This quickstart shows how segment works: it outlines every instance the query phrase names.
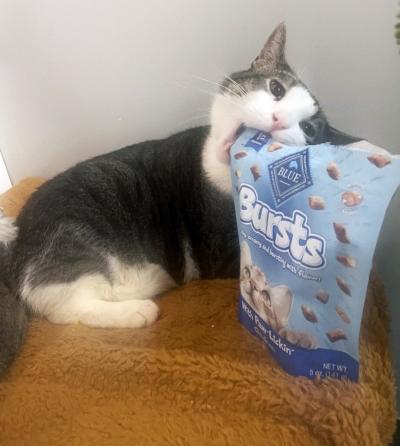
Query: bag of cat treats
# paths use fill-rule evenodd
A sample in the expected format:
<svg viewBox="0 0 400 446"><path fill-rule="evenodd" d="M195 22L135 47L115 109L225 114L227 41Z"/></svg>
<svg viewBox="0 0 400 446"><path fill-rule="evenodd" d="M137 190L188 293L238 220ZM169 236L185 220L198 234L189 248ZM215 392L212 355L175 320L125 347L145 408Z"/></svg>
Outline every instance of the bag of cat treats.
<svg viewBox="0 0 400 446"><path fill-rule="evenodd" d="M231 148L231 166L233 190L241 252L239 317L244 326L266 344L277 361L288 372L296 376L346 378L357 382L359 370L359 332L373 254L386 209L400 182L400 159L384 151L376 152L327 144L305 147L286 146L272 141L269 135L253 129L246 129Z"/></svg>

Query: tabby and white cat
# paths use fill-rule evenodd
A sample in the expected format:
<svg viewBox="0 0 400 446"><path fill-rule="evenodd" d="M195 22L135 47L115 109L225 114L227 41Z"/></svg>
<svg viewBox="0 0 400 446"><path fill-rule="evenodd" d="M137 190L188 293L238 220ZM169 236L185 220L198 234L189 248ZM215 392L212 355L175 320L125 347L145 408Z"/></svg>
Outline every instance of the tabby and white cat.
<svg viewBox="0 0 400 446"><path fill-rule="evenodd" d="M269 131L277 141L299 145L325 142L344 143L355 141L330 127L317 101L284 60L285 28L282 23L272 34L264 47L249 69L231 75L224 80L212 106L210 127L193 128L165 139L136 144L81 163L50 180L34 193L17 219L18 236L10 242L8 229L8 261L10 282L6 296L1 296L1 318L12 318L4 312L5 302L20 300L36 313L56 323L81 323L95 327L142 327L152 324L157 318L159 310L153 298L170 288L197 278L239 277L239 250L231 191L229 167L229 147L244 125ZM1 332L2 358L8 358L5 345L6 332ZM19 313L15 310L14 319L19 320ZM23 322L18 329L23 332Z"/></svg>

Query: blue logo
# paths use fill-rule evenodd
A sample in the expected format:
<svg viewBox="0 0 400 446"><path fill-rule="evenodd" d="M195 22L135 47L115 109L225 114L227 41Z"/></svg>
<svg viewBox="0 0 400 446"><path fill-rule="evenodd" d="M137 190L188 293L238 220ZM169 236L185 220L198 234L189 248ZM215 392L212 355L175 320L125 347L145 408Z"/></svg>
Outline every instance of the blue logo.
<svg viewBox="0 0 400 446"><path fill-rule="evenodd" d="M254 148L257 152L264 146L268 143L271 138L269 135L261 131L259 131L249 140L247 142L244 147Z"/></svg>
<svg viewBox="0 0 400 446"><path fill-rule="evenodd" d="M309 164L309 155L308 148L304 150L283 158L269 165L269 173L272 186L275 203L278 206L285 202L298 193L313 185Z"/></svg>

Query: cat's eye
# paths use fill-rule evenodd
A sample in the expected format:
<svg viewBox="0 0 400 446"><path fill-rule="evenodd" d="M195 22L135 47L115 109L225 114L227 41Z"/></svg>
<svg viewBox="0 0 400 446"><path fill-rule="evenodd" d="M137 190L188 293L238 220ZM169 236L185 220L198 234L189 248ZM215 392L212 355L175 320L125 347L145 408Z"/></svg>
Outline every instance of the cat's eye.
<svg viewBox="0 0 400 446"><path fill-rule="evenodd" d="M282 99L285 94L286 91L284 87L278 80L274 79L271 79L269 83L269 87L270 91L274 97L278 100Z"/></svg>
<svg viewBox="0 0 400 446"><path fill-rule="evenodd" d="M307 137L312 138L314 138L316 135L316 130L314 126L311 123L307 122L302 122L301 121L300 126Z"/></svg>
<svg viewBox="0 0 400 446"><path fill-rule="evenodd" d="M264 290L263 289L261 293L263 297L263 298L268 301L270 301L271 297L270 299L270 295L268 291Z"/></svg>

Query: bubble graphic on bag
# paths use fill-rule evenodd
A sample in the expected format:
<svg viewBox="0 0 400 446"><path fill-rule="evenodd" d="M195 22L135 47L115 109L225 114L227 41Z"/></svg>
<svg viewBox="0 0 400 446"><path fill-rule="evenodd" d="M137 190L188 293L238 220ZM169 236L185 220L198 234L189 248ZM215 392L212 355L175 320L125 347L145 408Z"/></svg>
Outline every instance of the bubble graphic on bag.
<svg viewBox="0 0 400 446"><path fill-rule="evenodd" d="M386 209L400 182L400 157L355 147L341 147L328 144L305 147L286 146L272 141L269 135L257 130L246 129L231 148L231 168L237 224L241 248L239 319L249 331L263 340L275 358L287 372L297 376L347 378L357 382L359 369L359 332L373 254Z"/></svg>

